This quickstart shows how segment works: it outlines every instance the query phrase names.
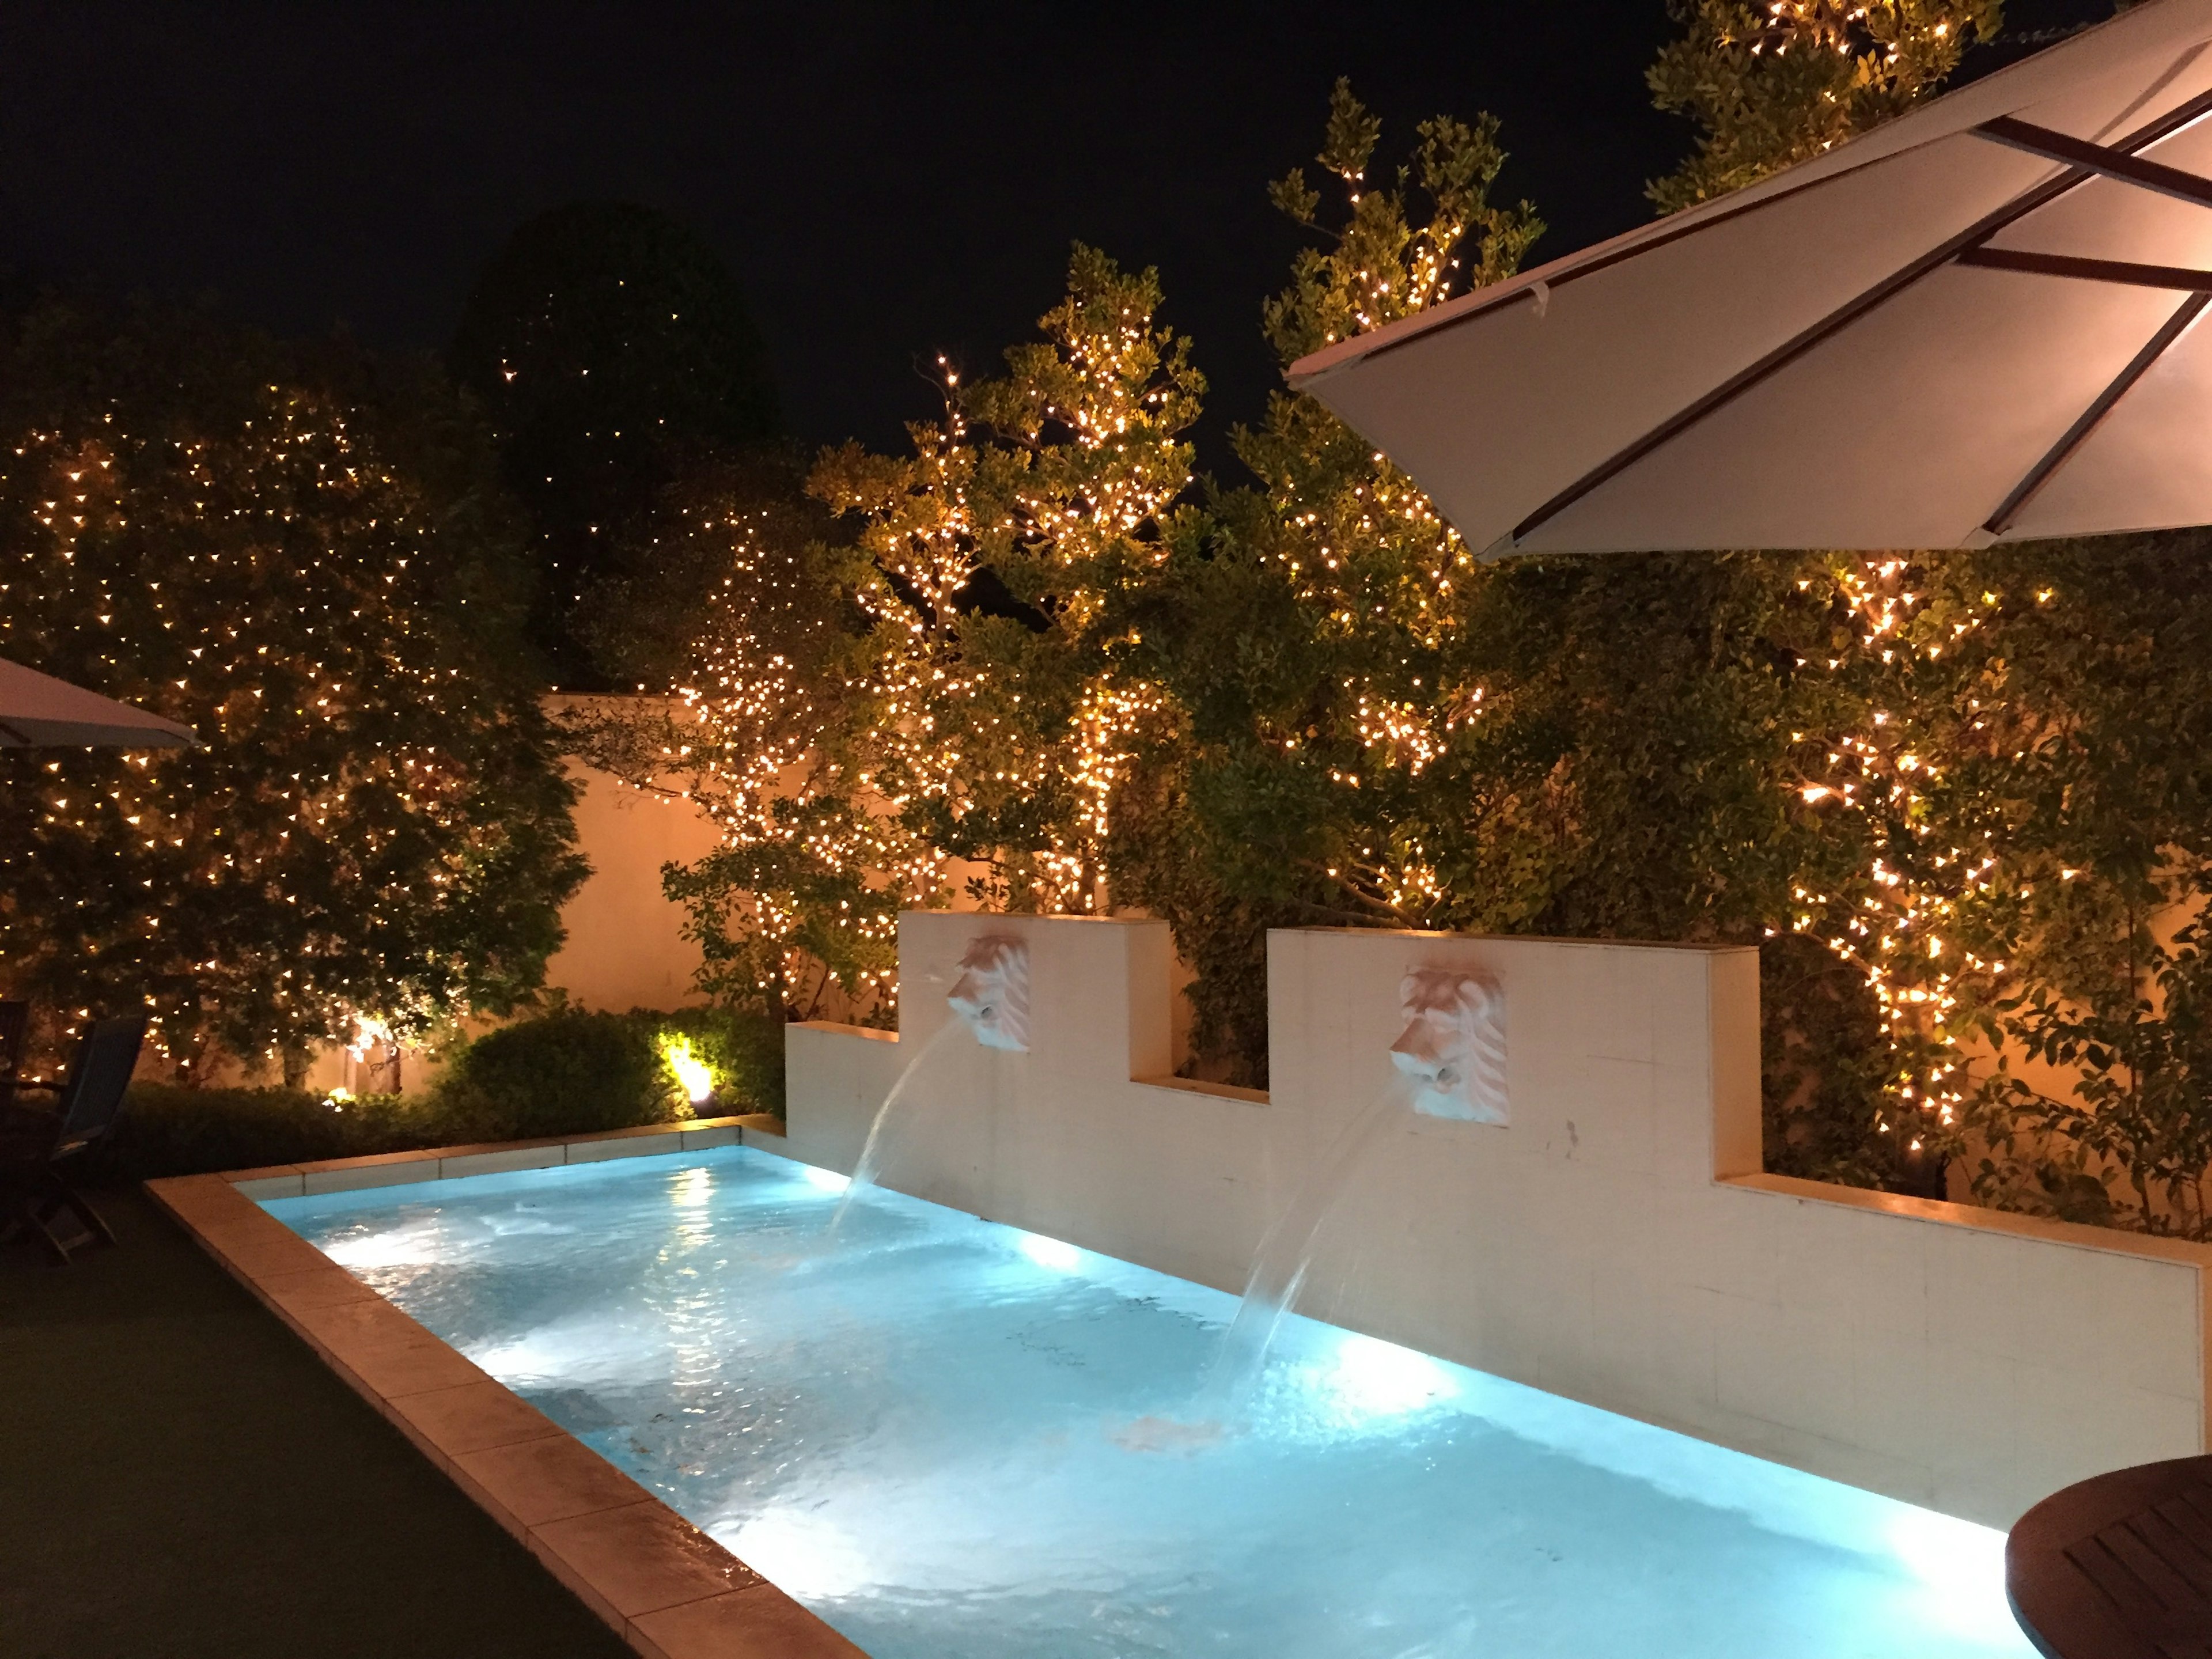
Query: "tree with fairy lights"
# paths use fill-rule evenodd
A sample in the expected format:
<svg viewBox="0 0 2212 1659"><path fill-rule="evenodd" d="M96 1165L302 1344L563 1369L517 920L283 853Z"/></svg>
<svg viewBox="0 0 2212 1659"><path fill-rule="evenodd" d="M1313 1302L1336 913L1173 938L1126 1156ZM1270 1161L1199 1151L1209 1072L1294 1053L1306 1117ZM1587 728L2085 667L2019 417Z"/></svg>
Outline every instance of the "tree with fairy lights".
<svg viewBox="0 0 2212 1659"><path fill-rule="evenodd" d="M1854 969L1879 1018L1882 1073L1861 1134L1908 1164L1955 1163L1982 1201L2060 1217L2202 1238L2211 1235L2212 1056L2200 1012L2212 987L2199 919L2212 891L2212 757L2200 740L2212 707L2205 653L2212 636L2211 537L2194 532L1827 562L1842 629L1834 653L1811 669L1841 691L1845 720L1802 734L1791 778L1832 856L1793 891L1790 927Z"/></svg>
<svg viewBox="0 0 2212 1659"><path fill-rule="evenodd" d="M156 755L12 750L0 758L0 984L73 1020L142 1005L155 1016L156 1047L189 1079L230 1060L298 1075L314 1046L356 1037L364 1022L404 1037L464 1013L508 1011L532 992L561 937L558 908L585 872L572 845L571 794L536 702L517 534L494 479L489 449L458 398L428 368L380 363L343 346L311 352L228 332L198 317L142 309L121 317L48 301L13 319L0 343L0 654L190 724L205 746Z"/></svg>
<svg viewBox="0 0 2212 1659"><path fill-rule="evenodd" d="M721 845L696 865L665 871L668 893L687 907L686 933L702 948L702 988L725 1003L801 1018L822 1011L833 992L861 1017L888 1018L896 980L896 911L933 899L943 860L903 825L869 784L877 742L866 695L873 663L866 617L853 597L862 579L858 555L830 539L830 515L798 491L799 479L763 481L761 471L783 464L757 456L699 468L665 495L639 538L656 574L651 581L609 594L596 636L603 660L620 661L669 696L578 701L562 725L586 757L635 788L692 802L718 830Z"/></svg>
<svg viewBox="0 0 2212 1659"><path fill-rule="evenodd" d="M839 514L857 515L867 566L857 595L872 623L873 724L882 746L872 779L929 843L975 867L971 893L996 908L1092 914L1108 908L1116 794L1139 744L1174 717L1158 690L1132 665L1139 642L1118 614L1124 597L1145 586L1197 522L1180 507L1193 479L1188 430L1205 389L1182 339L1156 321L1161 293L1154 272L1126 273L1097 251L1078 246L1070 263L1066 298L1039 322L1043 341L1008 349L1004 374L967 386L948 368L942 423L914 428L911 458L874 458L852 446L823 457L809 487ZM978 602L987 576L1006 602Z"/></svg>
<svg viewBox="0 0 2212 1659"><path fill-rule="evenodd" d="M1264 928L1324 921L1407 925L1430 913L1440 881L1406 796L1438 783L1425 773L1480 707L1480 688L1452 680L1443 653L1474 562L1455 533L1392 465L1310 398L1276 393L1260 427L1236 430L1231 443L1260 484L1216 497L1214 533L1170 564L1139 612L1146 652L1190 717L1176 787L1186 809L1174 854L1145 860L1130 894L1176 922L1179 945L1199 975L1192 990L1200 1043L1223 1050L1230 1076L1262 1081L1265 1068ZM1265 331L1284 362L1510 273L1542 228L1530 207L1493 204L1489 195L1504 161L1494 120L1424 122L1411 161L1394 179L1368 179L1381 125L1340 82L1332 97L1319 162L1345 198L1340 222L1323 228L1321 195L1301 171L1271 188L1276 206L1321 240L1297 255L1288 287L1264 308Z"/></svg>
<svg viewBox="0 0 2212 1659"><path fill-rule="evenodd" d="M2208 969L2198 921L2207 897L2204 641L2212 614L2203 532L1954 552L1765 556L1828 616L1824 630L1792 635L1808 696L1794 705L1783 784L1792 791L1796 851L1785 915L1767 943L1769 1167L1942 1193L1952 1165L1983 1201L2075 1219L2207 1237L2212 1054L2199 1034ZM1999 22L1996 4L1774 5L1761 12L1705 0L1651 75L1660 106L1693 115L1705 129L1696 156L1652 191L1662 207L1698 200L1815 154L1931 92Z"/></svg>
<svg viewBox="0 0 2212 1659"><path fill-rule="evenodd" d="M1728 193L1784 167L1808 159L1905 110L1948 81L1971 46L1991 40L2001 23L2002 0L1673 0L1672 10L1682 34L1664 49L1646 76L1658 108L1689 117L1700 128L1695 153L1679 170L1649 186L1650 198L1663 213Z"/></svg>
<svg viewBox="0 0 2212 1659"><path fill-rule="evenodd" d="M914 427L910 457L879 457L851 445L823 456L807 487L830 511L859 525L855 544L842 550L718 514L702 526L725 563L677 714L667 726L629 724L623 774L700 799L723 833L721 849L668 879L708 958L707 983L724 994L805 1012L830 984L881 1016L890 1012L898 908L943 902L953 879L997 908L1093 913L1108 905L1116 838L1135 839L1116 808L1141 745L1157 740L1173 711L1130 665L1138 643L1117 610L1122 596L1146 582L1192 522L1176 506L1192 482L1186 430L1203 389L1181 339L1157 325L1158 282L1079 246L1065 301L1041 320L1044 341L1008 351L1004 375L969 385L947 367L942 422Z"/></svg>
<svg viewBox="0 0 2212 1659"><path fill-rule="evenodd" d="M1949 554L1677 554L1478 565L1412 484L1317 406L1286 393L1234 442L1255 484L1193 495L1178 435L1199 395L1180 347L1152 331L1157 290L1079 259L1069 301L1000 381L948 387L948 416L900 460L843 451L817 469L817 490L863 526L852 562L818 593L819 647L839 669L784 675L798 652L750 599L695 723L756 777L758 825L731 838L734 862L687 896L757 927L782 963L811 923L939 891L955 856L978 860L980 896L1039 908L1141 903L1168 917L1195 969L1199 1042L1229 1074L1264 1079L1263 929L1306 921L1760 944L1770 1169L1941 1195L1963 1170L1984 1202L2195 1237L2212 1236L2203 902L2212 891L2212 778L2198 738L2212 718L2212 592L2202 532ZM1686 7L1686 36L1653 74L1660 100L1703 122L1698 153L1654 196L1688 203L1816 153L1928 93L1996 22L1994 5ZM1317 234L1265 320L1285 361L1510 271L1537 231L1533 212L1489 203L1502 158L1493 125L1431 122L1395 177L1369 180L1380 128L1340 88L1320 159L1344 198L1333 214L1303 175L1276 186L1277 204ZM774 827L796 756L837 781L836 830ZM804 848L811 888L767 865ZM862 843L862 824L907 837L890 852Z"/></svg>

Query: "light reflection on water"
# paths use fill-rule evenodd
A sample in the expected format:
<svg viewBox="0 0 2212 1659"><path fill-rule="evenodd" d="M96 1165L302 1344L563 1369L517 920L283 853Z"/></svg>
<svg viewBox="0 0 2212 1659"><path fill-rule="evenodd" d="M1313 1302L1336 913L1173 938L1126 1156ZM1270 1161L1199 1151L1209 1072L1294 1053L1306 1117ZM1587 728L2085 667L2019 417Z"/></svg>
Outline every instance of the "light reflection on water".
<svg viewBox="0 0 2212 1659"><path fill-rule="evenodd" d="M2003 1608L2000 1535L1304 1319L1289 1321L1238 1427L1187 1420L1234 1299L1064 1243L876 1190L860 1194L833 1248L820 1242L843 1181L754 1151L732 1149L270 1203L268 1207L883 1659L1099 1659L1199 1654L1292 1659L1967 1659L2029 1654Z"/></svg>

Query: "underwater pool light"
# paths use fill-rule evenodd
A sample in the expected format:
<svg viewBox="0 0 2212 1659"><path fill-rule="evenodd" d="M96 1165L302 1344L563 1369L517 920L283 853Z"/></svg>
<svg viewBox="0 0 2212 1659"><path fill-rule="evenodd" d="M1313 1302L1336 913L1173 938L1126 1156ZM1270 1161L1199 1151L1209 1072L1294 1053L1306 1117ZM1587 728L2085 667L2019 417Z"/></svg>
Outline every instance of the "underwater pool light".
<svg viewBox="0 0 2212 1659"><path fill-rule="evenodd" d="M1040 1235L1023 1231L1019 1236L1018 1246L1024 1256L1038 1266L1056 1271L1069 1272L1080 1267L1085 1254L1079 1247Z"/></svg>
<svg viewBox="0 0 2212 1659"><path fill-rule="evenodd" d="M1339 1343L1333 1364L1325 1374L1326 1385L1340 1406L1354 1413L1378 1416L1399 1416L1421 1409L1456 1395L1459 1388L1450 1371L1440 1362L1417 1351L1369 1336L1346 1334Z"/></svg>

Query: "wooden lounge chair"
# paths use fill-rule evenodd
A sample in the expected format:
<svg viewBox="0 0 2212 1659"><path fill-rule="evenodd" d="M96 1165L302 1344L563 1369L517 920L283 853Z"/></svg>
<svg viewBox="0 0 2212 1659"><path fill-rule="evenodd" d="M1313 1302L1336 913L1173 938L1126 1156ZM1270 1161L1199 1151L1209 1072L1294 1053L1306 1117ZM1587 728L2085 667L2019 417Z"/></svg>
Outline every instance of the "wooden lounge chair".
<svg viewBox="0 0 2212 1659"><path fill-rule="evenodd" d="M72 1250L91 1243L114 1244L113 1234L86 1200L70 1188L60 1169L64 1161L105 1138L116 1124L149 1022L142 1014L96 1020L78 1045L66 1079L56 1084L15 1078L0 1109L0 1240L27 1231L36 1236L54 1265L66 1265ZM25 1093L49 1091L57 1097L52 1109L36 1109L23 1102ZM75 1218L87 1237L61 1235L55 1227L64 1215Z"/></svg>

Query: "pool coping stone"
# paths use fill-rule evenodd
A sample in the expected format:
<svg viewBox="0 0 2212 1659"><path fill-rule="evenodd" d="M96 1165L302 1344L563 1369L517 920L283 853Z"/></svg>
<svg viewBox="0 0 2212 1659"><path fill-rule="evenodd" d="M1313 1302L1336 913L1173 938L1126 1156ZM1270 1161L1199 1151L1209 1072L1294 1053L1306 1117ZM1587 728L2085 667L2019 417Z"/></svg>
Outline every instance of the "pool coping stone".
<svg viewBox="0 0 2212 1659"><path fill-rule="evenodd" d="M783 1139L781 1120L757 1113L553 1139L450 1147L162 1179L145 1183L152 1200L427 1458L645 1659L866 1659L862 1650L629 1477L260 1207L260 1200L699 1150Z"/></svg>

